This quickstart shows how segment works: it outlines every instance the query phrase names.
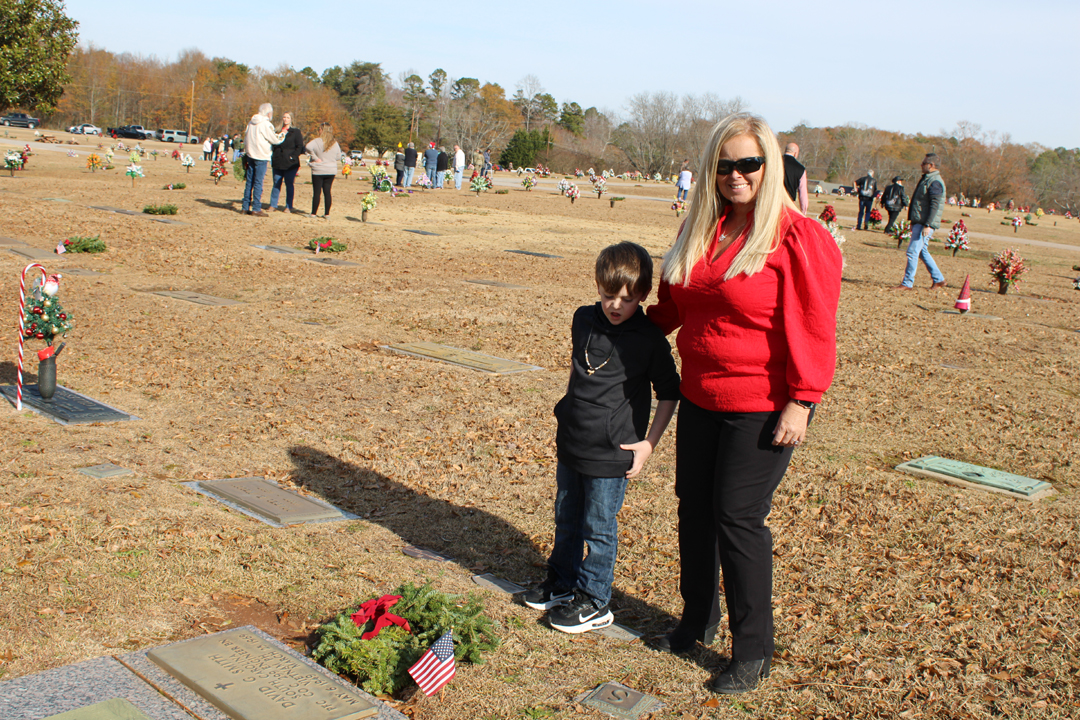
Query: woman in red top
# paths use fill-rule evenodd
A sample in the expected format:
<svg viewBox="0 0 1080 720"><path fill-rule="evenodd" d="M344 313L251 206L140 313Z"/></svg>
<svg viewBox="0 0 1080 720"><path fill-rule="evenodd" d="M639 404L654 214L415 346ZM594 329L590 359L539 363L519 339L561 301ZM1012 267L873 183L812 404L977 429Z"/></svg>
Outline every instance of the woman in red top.
<svg viewBox="0 0 1080 720"><path fill-rule="evenodd" d="M717 124L700 163L703 181L694 186L689 213L672 249L665 255L657 302L647 314L666 334L678 328L677 345L682 362L681 404L676 437L681 592L685 606L678 627L654 643L662 650L679 653L713 640L720 619L719 572L723 573L732 644L731 665L709 683L714 692L735 693L751 690L768 674L773 651L772 594L772 537L765 522L774 492L787 469L793 448L802 442L815 407L832 381L835 363L835 332L842 259L834 239L816 222L801 215L785 191L782 155L776 137L762 118L740 113Z"/></svg>

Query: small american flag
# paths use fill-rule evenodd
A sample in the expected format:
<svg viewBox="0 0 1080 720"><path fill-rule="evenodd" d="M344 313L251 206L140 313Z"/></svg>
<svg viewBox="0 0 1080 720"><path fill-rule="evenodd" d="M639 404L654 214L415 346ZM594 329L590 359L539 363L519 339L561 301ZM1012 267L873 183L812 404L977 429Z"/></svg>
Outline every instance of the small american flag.
<svg viewBox="0 0 1080 720"><path fill-rule="evenodd" d="M410 667L408 671L425 695L429 696L435 693L454 677L455 673L454 653L452 631L448 631L427 650L417 663Z"/></svg>

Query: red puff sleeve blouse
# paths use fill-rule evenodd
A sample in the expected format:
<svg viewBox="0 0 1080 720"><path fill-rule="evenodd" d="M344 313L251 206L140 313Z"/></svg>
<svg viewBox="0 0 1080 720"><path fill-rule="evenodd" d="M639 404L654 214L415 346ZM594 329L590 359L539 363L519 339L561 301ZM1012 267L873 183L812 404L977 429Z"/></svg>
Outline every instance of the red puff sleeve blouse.
<svg viewBox="0 0 1080 720"><path fill-rule="evenodd" d="M693 403L708 410L727 412L767 412L781 409L791 399L818 402L833 380L836 351L836 316L841 284L842 256L832 236L817 222L787 209L781 223L782 244L767 260L763 270L749 277L743 274L726 281L722 278L744 242L733 243L714 261L720 226L703 258L692 268L689 285L659 283L657 304L648 307L647 316L667 334L680 327L676 342L682 362L681 394Z"/></svg>

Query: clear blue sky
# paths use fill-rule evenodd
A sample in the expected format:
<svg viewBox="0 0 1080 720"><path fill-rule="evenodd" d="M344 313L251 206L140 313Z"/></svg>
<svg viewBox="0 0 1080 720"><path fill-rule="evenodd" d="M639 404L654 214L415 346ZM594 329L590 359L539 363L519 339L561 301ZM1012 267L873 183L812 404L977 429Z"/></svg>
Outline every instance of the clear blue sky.
<svg viewBox="0 0 1080 720"><path fill-rule="evenodd" d="M1080 23L1080 3L1075 0L995 0L940 2L925 0L866 0L830 2L756 1L669 2L645 1L550 3L412 0L408 2L317 2L194 0L178 3L141 2L119 9L96 0L67 0L67 13L80 22L80 43L172 61L186 47L270 70L284 64L318 71L357 60L379 62L396 82L404 70L426 77L439 66L452 78L469 77L502 85L510 96L523 76L533 73L557 100L621 112L629 96L646 90L742 97L779 132L804 121L813 127L853 122L906 133L937 133L965 120L980 124L984 130L1010 134L1015 142L1080 147L1080 112L1075 71L1080 65L1080 44L1074 38Z"/></svg>

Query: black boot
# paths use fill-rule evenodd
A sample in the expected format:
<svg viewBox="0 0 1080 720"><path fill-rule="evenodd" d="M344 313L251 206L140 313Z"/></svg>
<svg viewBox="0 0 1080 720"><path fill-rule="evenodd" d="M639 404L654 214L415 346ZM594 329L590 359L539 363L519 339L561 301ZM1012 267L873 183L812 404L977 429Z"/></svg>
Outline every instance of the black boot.
<svg viewBox="0 0 1080 720"><path fill-rule="evenodd" d="M727 668L709 683L708 687L713 692L723 694L737 694L754 690L758 685L761 679L767 678L770 673L770 659L766 658L762 660L750 661L732 661Z"/></svg>
<svg viewBox="0 0 1080 720"><path fill-rule="evenodd" d="M672 632L656 638L652 641L652 646L661 651L676 654L683 654L692 650L699 640L705 645L709 645L714 641L719 623L709 626L702 630L691 627L680 622Z"/></svg>

